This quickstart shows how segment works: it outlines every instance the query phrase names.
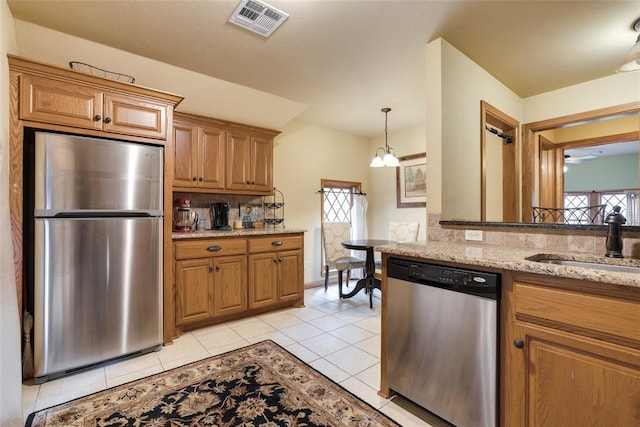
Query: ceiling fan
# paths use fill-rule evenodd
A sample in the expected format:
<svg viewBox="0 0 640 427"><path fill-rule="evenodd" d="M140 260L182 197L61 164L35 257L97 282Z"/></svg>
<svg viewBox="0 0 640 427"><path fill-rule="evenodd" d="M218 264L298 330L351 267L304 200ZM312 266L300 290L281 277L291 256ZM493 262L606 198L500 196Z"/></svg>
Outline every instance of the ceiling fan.
<svg viewBox="0 0 640 427"><path fill-rule="evenodd" d="M589 154L577 156L572 156L568 154L564 154L564 157L565 163L573 164L577 164L581 163L586 160L589 160L598 158L597 156L593 154Z"/></svg>

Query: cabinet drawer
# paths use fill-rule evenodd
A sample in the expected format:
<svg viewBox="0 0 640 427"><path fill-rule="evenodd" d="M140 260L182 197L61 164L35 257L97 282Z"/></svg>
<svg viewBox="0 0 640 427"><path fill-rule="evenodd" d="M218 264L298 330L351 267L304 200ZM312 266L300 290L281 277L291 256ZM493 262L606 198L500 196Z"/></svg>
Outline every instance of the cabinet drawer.
<svg viewBox="0 0 640 427"><path fill-rule="evenodd" d="M204 240L197 240L174 243L174 254L176 260L217 256L232 255L241 255L246 253L246 239L208 239Z"/></svg>
<svg viewBox="0 0 640 427"><path fill-rule="evenodd" d="M252 253L268 252L288 250L298 249L302 249L303 245L303 240L301 236L271 236L273 237L255 238L249 239L249 252Z"/></svg>
<svg viewBox="0 0 640 427"><path fill-rule="evenodd" d="M577 293L565 290L547 288L519 283L515 283L515 307L517 315L524 315L597 332L633 340L640 342L640 303L632 301L626 301L598 296Z"/></svg>

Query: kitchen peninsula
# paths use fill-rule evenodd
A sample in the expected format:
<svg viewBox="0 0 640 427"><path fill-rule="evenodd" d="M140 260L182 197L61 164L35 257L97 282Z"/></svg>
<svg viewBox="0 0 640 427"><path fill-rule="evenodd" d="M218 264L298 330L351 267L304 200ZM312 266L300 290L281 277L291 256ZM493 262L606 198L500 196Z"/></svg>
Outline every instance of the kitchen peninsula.
<svg viewBox="0 0 640 427"><path fill-rule="evenodd" d="M447 266L497 273L501 275L501 291L499 299L499 403L500 425L638 425L640 416L637 411L640 400L640 273L607 270L597 265L590 268L551 264L535 260L557 258L635 268L640 268L640 259L616 260L605 258L600 254L570 253L553 254L542 250L446 242L418 242L377 247L383 258L383 295L388 294L387 261L392 257ZM382 298L382 339L380 395L387 397L392 394L387 382L387 329L388 307ZM406 311L413 310L412 301L407 301ZM419 332L420 325L409 325Z"/></svg>

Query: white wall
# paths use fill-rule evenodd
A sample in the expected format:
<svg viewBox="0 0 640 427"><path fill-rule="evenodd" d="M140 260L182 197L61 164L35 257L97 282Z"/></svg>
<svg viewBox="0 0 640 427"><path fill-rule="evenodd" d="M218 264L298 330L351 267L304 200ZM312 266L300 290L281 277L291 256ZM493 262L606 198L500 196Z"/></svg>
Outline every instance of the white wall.
<svg viewBox="0 0 640 427"><path fill-rule="evenodd" d="M9 223L8 145L9 131L9 97L8 93L9 79L7 53L17 53L14 20L5 1L0 1L0 8L0 241L5 242L0 248L0 426L23 426L22 409L21 380L21 356L20 317L18 312L13 261L12 241Z"/></svg>
<svg viewBox="0 0 640 427"><path fill-rule="evenodd" d="M630 73L621 73L552 91L523 99L523 124L569 115L636 101L640 101L640 73L635 71Z"/></svg>
<svg viewBox="0 0 640 427"><path fill-rule="evenodd" d="M134 84L178 94L185 97L176 110L268 128L279 129L305 109L306 105L273 95L190 71L157 61L59 32L20 20L15 20L19 55L42 62L67 68L70 61L78 61L90 64L100 68L130 75L136 79Z"/></svg>
<svg viewBox="0 0 640 427"><path fill-rule="evenodd" d="M338 131L297 121L293 121L284 128L282 133L275 138L274 157L274 186L285 194L285 227L306 229L305 238L305 283L321 280L321 241L320 237L321 209L321 195L316 193L320 189L321 179L329 179L361 182L363 191L368 192L371 187L368 181L369 146L366 139Z"/></svg>
<svg viewBox="0 0 640 427"><path fill-rule="evenodd" d="M440 44L440 62L442 77L441 93L442 107L442 213L443 219L479 221L481 217L481 198L480 125L481 121L480 102L484 100L496 108L517 120L522 120L522 101L517 95L446 41L437 40L431 43ZM431 98L431 93L427 93L427 100ZM429 57L436 62L438 57Z"/></svg>
<svg viewBox="0 0 640 427"><path fill-rule="evenodd" d="M386 239L388 230L389 222L420 222L418 240L426 240L427 214L427 208L397 208L396 181L396 168L388 168L368 168L369 185L365 190L368 194L368 238ZM426 148L425 135L426 131L423 124L403 131L388 133L388 145L394 149L398 157L425 152ZM370 140L368 144L368 151L363 159L367 162L371 160L377 147L385 147L384 134ZM394 119L390 114L389 121ZM431 153L426 153L428 158ZM427 188L430 184L427 180Z"/></svg>

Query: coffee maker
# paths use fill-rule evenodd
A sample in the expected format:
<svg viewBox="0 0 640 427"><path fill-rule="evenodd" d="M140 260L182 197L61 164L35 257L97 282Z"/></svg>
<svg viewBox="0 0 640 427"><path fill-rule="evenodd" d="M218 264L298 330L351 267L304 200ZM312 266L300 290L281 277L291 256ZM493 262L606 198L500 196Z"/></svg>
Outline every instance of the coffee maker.
<svg viewBox="0 0 640 427"><path fill-rule="evenodd" d="M211 222L213 230L231 230L231 226L229 224L229 215L230 207L227 202L218 202L216 203L212 203L211 208Z"/></svg>

